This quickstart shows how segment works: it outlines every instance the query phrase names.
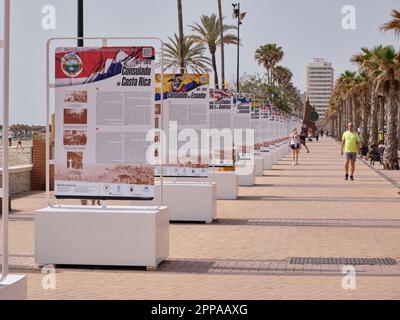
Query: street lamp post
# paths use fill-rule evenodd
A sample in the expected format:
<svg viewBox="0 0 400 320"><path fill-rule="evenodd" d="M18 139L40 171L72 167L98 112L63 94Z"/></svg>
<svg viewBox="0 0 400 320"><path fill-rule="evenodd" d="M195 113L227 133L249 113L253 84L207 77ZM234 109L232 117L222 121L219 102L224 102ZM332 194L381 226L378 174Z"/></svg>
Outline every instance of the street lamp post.
<svg viewBox="0 0 400 320"><path fill-rule="evenodd" d="M84 36L84 9L83 0L77 0L77 37L79 38L83 38ZM77 39L77 46L79 47L83 47L84 45L84 40L82 39Z"/></svg>
<svg viewBox="0 0 400 320"><path fill-rule="evenodd" d="M236 18L237 18L237 80L237 92L238 94L240 89L239 86L239 58L240 38L240 26L246 14L246 12L241 13L240 8L240 3L234 3L232 4L233 8L233 17Z"/></svg>
<svg viewBox="0 0 400 320"><path fill-rule="evenodd" d="M9 63L10 49L9 45L10 41L10 0L4 0L4 9L3 13L4 17L3 25L4 38L2 43L3 51L3 138L3 155L2 190L2 231L3 235L2 246L2 273L0 279L0 283L7 278L9 270L8 252L9 247L8 240L8 224L9 202L9 168L8 170L9 163L8 156L9 146L8 141L9 119Z"/></svg>

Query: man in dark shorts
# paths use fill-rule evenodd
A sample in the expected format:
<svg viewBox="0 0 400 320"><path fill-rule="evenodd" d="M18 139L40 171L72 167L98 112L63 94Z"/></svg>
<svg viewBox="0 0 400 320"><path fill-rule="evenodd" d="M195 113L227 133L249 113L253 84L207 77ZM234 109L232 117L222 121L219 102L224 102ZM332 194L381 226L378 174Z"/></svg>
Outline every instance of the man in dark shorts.
<svg viewBox="0 0 400 320"><path fill-rule="evenodd" d="M360 144L361 140L358 134L354 129L354 125L351 121L348 125L348 130L343 133L342 137L341 148L340 152L342 156L345 155L345 180L348 180L349 176L348 172L349 170L349 165L351 165L351 171L350 180L354 180L355 162L356 164L357 155L360 151Z"/></svg>
<svg viewBox="0 0 400 320"><path fill-rule="evenodd" d="M306 144L307 132L307 128L303 126L299 135L300 139L300 144L304 146L306 149L308 154L310 152Z"/></svg>

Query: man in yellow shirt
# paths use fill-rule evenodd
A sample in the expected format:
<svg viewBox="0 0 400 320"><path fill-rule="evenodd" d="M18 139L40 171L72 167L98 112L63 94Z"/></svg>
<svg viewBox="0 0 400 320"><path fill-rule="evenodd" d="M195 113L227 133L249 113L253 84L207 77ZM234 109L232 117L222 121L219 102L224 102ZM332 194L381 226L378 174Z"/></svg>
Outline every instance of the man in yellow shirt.
<svg viewBox="0 0 400 320"><path fill-rule="evenodd" d="M349 176L348 172L349 170L349 164L351 164L351 171L350 180L354 180L355 163L356 161L357 155L360 151L360 144L361 140L357 132L354 131L354 126L351 121L348 125L348 130L342 134L341 151L341 155L345 154L345 180L348 180Z"/></svg>

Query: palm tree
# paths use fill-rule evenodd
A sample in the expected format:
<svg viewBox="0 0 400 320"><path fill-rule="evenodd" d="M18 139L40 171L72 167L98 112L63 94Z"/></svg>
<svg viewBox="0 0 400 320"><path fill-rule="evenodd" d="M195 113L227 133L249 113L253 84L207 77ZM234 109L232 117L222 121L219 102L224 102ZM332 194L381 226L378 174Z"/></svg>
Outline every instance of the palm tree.
<svg viewBox="0 0 400 320"><path fill-rule="evenodd" d="M398 10L392 10L392 11L391 15L393 19L381 26L380 29L382 31L394 31L396 37L400 37L400 11ZM400 145L400 108L398 108L397 118L398 120L397 133L397 137Z"/></svg>
<svg viewBox="0 0 400 320"><path fill-rule="evenodd" d="M362 72L365 72L369 79L369 99L370 113L369 126L370 130L369 135L369 155L378 153L379 138L378 131L378 121L379 99L379 85L376 80L376 76L378 71L378 65L376 62L376 57L378 52L382 50L383 46L380 45L373 48L372 50L365 47L361 48L361 53L354 55L351 59L352 62L357 64Z"/></svg>
<svg viewBox="0 0 400 320"><path fill-rule="evenodd" d="M279 86L284 87L289 85L292 79L293 75L289 68L283 66L277 65L273 70L272 76L273 82L277 83Z"/></svg>
<svg viewBox="0 0 400 320"><path fill-rule="evenodd" d="M400 11L396 10L392 10L392 11L391 15L393 19L382 25L380 28L381 31L394 31L396 37L400 36Z"/></svg>
<svg viewBox="0 0 400 320"><path fill-rule="evenodd" d="M184 57L184 42L183 21L183 17L182 0L177 0L178 19L179 39L179 47L180 51L179 55L180 59L180 72L183 74L185 70Z"/></svg>
<svg viewBox="0 0 400 320"><path fill-rule="evenodd" d="M224 45L223 26L223 22L222 7L221 0L217 0L218 4L218 11L219 25L221 32L221 76L221 80L222 88L224 88L225 82L225 69L224 50Z"/></svg>
<svg viewBox="0 0 400 320"><path fill-rule="evenodd" d="M378 65L378 70L376 76L376 80L380 88L381 88L386 101L388 110L387 115L387 138L385 141L384 168L390 170L399 170L398 151L397 122L398 105L399 99L400 77L400 53L395 50L392 46L386 46L374 56L374 62Z"/></svg>
<svg viewBox="0 0 400 320"><path fill-rule="evenodd" d="M212 65L214 73L214 83L217 88L219 83L218 78L218 72L217 67L216 58L215 54L218 46L221 46L221 35L223 32L223 40L225 44L237 44L238 42L237 36L233 34L225 34L225 32L229 30L236 29L236 26L224 24L221 31L219 20L215 14L211 14L210 16L202 15L200 19L200 23L195 23L189 26L194 34L190 36L190 39L197 43L199 43L207 45L211 55Z"/></svg>
<svg viewBox="0 0 400 320"><path fill-rule="evenodd" d="M256 49L255 54L255 60L267 70L266 74L267 76L267 81L270 85L273 81L273 71L276 65L282 60L284 53L281 47L277 46L277 44L265 44Z"/></svg>
<svg viewBox="0 0 400 320"><path fill-rule="evenodd" d="M197 44L188 38L190 37L184 37L183 59L185 68L183 69L184 73L206 73L210 71L211 64L211 60L203 54L207 48L202 44ZM179 37L175 33L173 38L169 37L169 43L165 43L164 66L164 71L170 68L174 74L181 68L181 51Z"/></svg>

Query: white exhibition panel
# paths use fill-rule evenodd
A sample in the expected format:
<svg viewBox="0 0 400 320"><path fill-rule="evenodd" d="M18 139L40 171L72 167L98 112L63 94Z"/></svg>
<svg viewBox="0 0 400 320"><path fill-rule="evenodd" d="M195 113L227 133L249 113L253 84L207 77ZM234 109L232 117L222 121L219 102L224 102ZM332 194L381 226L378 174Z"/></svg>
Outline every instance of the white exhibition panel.
<svg viewBox="0 0 400 320"><path fill-rule="evenodd" d="M39 209L35 214L35 262L40 265L53 264L94 265L125 266L145 266L151 268L156 268L160 262L166 259L169 254L169 207L149 207L109 206L104 209L99 206L58 206Z"/></svg>
<svg viewBox="0 0 400 320"><path fill-rule="evenodd" d="M264 153L263 155L264 163L263 161L264 170L272 170L272 153L270 152L268 153Z"/></svg>
<svg viewBox="0 0 400 320"><path fill-rule="evenodd" d="M181 182L215 182L217 186L217 200L236 200L238 195L238 182L239 184L238 177L234 171L224 171L218 172L210 172L207 178L188 178L180 177L176 178L176 181Z"/></svg>
<svg viewBox="0 0 400 320"><path fill-rule="evenodd" d="M273 165L277 164L278 160L278 152L276 148L275 147L271 149L272 155L272 163Z"/></svg>
<svg viewBox="0 0 400 320"><path fill-rule="evenodd" d="M249 173L245 174L238 174L239 182L239 186L253 186L255 183L255 167L253 166L251 171ZM239 166L239 163L238 164Z"/></svg>
<svg viewBox="0 0 400 320"><path fill-rule="evenodd" d="M206 182L185 182L163 181L163 205L168 206L169 210L169 221L186 221L211 223L216 218L217 208L217 187L216 183ZM156 181L155 188L155 196L153 200L149 201L132 201L131 205L159 205L161 202L161 191L160 182Z"/></svg>
<svg viewBox="0 0 400 320"><path fill-rule="evenodd" d="M264 166L264 158L261 156L255 156L254 161L254 166L255 176L263 176Z"/></svg>
<svg viewBox="0 0 400 320"><path fill-rule="evenodd" d="M278 161L282 159L283 157L283 147L281 144L279 145L277 151L278 149Z"/></svg>
<svg viewBox="0 0 400 320"><path fill-rule="evenodd" d="M0 283L0 300L27 300L27 277L24 275L9 275Z"/></svg>

